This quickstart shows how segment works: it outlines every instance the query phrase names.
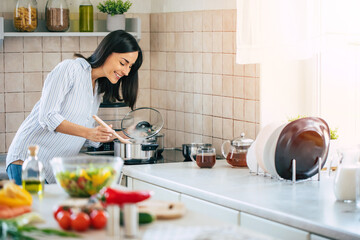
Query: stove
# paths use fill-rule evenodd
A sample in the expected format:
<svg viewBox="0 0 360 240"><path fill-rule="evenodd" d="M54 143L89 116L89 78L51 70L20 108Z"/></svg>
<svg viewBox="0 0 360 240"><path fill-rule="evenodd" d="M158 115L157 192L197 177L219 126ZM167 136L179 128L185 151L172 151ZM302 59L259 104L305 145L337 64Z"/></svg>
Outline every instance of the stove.
<svg viewBox="0 0 360 240"><path fill-rule="evenodd" d="M176 148L164 148L164 151L160 154L159 154L152 158L143 160L135 159L126 160L124 161L124 165L130 165L151 164L165 163L178 162L185 162L187 161L182 154L182 149ZM89 151L83 152L86 154L96 156L111 156L115 155L113 150L109 150L107 151Z"/></svg>

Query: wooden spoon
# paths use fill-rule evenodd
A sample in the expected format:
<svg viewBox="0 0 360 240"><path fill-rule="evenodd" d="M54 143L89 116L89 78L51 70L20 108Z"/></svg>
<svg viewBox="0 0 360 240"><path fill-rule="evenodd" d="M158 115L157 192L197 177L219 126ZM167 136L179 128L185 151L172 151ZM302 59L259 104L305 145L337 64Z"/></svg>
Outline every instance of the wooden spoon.
<svg viewBox="0 0 360 240"><path fill-rule="evenodd" d="M128 143L132 143L129 140L125 139L118 134L117 134L115 130L113 129L97 116L95 115L93 115L94 120L97 122L102 126L106 128L112 132L112 134L113 134L121 141L119 142L130 144Z"/></svg>

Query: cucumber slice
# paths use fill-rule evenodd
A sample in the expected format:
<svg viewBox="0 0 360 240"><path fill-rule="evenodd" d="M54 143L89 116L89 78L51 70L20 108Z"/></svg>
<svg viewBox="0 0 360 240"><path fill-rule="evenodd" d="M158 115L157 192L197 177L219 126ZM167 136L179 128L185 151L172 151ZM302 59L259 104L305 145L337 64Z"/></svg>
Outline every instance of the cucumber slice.
<svg viewBox="0 0 360 240"><path fill-rule="evenodd" d="M139 224L147 224L152 222L156 219L155 215L151 214L152 213L142 212L137 213L139 214L138 221L139 219ZM122 227L123 223L123 213L124 212L120 211L120 224Z"/></svg>

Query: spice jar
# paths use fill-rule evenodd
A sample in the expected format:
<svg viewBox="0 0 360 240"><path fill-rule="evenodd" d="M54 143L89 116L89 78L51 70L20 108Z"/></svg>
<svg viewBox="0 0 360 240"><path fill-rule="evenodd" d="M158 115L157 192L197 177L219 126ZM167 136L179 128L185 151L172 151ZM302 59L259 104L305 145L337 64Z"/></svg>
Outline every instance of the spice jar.
<svg viewBox="0 0 360 240"><path fill-rule="evenodd" d="M223 156L225 157L228 163L234 167L247 167L246 157L248 148L250 147L253 141L254 140L245 138L245 134L243 133L242 133L240 138L236 138L231 141L229 140L225 141L222 145L221 148ZM224 147L226 143L230 143L230 147L229 151L225 154Z"/></svg>
<svg viewBox="0 0 360 240"><path fill-rule="evenodd" d="M93 32L94 25L93 14L93 6L90 1L91 0L82 0L79 7L80 26L79 27L80 32Z"/></svg>
<svg viewBox="0 0 360 240"><path fill-rule="evenodd" d="M69 26L69 9L67 4L65 0L48 0L46 6L45 12L46 24L46 28L50 31L56 32L60 32L68 30Z"/></svg>
<svg viewBox="0 0 360 240"><path fill-rule="evenodd" d="M16 30L23 32L30 32L34 31L37 27L38 22L37 15L37 4L36 0L18 0L14 11L14 26Z"/></svg>

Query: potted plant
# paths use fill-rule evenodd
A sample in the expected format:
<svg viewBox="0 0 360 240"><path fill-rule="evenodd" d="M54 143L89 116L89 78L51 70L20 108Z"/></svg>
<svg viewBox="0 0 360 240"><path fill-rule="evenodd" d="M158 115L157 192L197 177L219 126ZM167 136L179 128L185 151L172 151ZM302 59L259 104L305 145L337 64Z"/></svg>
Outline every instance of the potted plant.
<svg viewBox="0 0 360 240"><path fill-rule="evenodd" d="M120 0L107 0L102 3L99 3L97 7L98 8L100 12L107 13L107 29L108 31L121 30L125 30L125 17L124 13L128 11L132 4L129 0L124 1Z"/></svg>

